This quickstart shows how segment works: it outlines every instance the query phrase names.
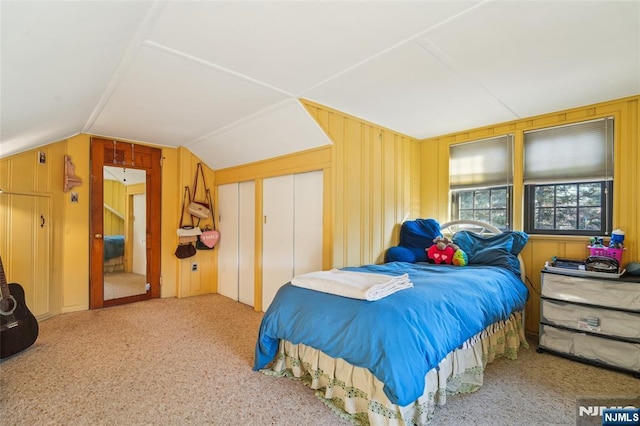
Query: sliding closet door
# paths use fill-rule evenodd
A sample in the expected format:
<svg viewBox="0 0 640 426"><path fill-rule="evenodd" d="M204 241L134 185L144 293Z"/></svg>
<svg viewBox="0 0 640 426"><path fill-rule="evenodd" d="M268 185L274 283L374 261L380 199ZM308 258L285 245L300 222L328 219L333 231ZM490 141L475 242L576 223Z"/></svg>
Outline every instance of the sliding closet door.
<svg viewBox="0 0 640 426"><path fill-rule="evenodd" d="M309 272L322 270L323 194L323 171L315 171L294 175L294 210L295 214L294 227L294 276Z"/></svg>
<svg viewBox="0 0 640 426"><path fill-rule="evenodd" d="M218 228L220 232L220 239L216 246L218 250L218 293L234 300L238 300L238 271L239 253L238 251L239 201L238 183L223 185L218 187L218 205L216 206L218 215Z"/></svg>
<svg viewBox="0 0 640 426"><path fill-rule="evenodd" d="M245 182L218 186L218 226L221 236L217 245L218 253L218 293L232 299L251 306L255 305L254 295L255 241L255 181Z"/></svg>
<svg viewBox="0 0 640 426"><path fill-rule="evenodd" d="M291 280L296 275L322 269L323 171L318 171L265 179L263 183L263 266L262 311L266 310L280 287Z"/></svg>
<svg viewBox="0 0 640 426"><path fill-rule="evenodd" d="M263 268L262 299L262 310L266 311L278 289L292 278L294 267L294 196L294 175L286 175L272 178L264 179L263 184Z"/></svg>
<svg viewBox="0 0 640 426"><path fill-rule="evenodd" d="M238 301L242 303L253 307L255 303L254 297L255 269L255 181L243 182L239 184L238 203L239 207L238 222Z"/></svg>

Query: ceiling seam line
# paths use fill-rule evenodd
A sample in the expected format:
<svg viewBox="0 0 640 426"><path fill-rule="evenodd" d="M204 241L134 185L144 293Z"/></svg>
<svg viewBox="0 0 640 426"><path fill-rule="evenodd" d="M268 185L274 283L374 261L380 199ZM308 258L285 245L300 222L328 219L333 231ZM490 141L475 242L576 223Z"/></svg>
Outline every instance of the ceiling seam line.
<svg viewBox="0 0 640 426"><path fill-rule="evenodd" d="M212 63L205 60L158 43L149 40L145 40L144 44L157 49L181 58L189 60L223 72L232 75L259 85L266 88L270 89L290 97L295 97L294 94L253 78L246 75Z"/></svg>
<svg viewBox="0 0 640 426"><path fill-rule="evenodd" d="M501 98L496 95L479 80L471 75L460 72L446 60L446 55L441 54L439 49L432 41L426 38L422 41L417 43L420 47L422 49L453 74L463 80L478 86L483 91L498 102L501 105L510 112L517 118L523 118L504 102Z"/></svg>
<svg viewBox="0 0 640 426"><path fill-rule="evenodd" d="M130 66L143 43L145 38L149 35L158 18L160 17L166 6L167 2L154 1L141 24L127 47L120 61L107 85L81 131L81 133L87 133L94 124L97 119L121 82L123 77Z"/></svg>
<svg viewBox="0 0 640 426"><path fill-rule="evenodd" d="M285 107L285 104L289 102L292 98L288 98L283 100L282 100L261 109L249 115L243 117L231 123L227 124L222 127L205 134L184 144L185 147L190 147L203 142L208 139L232 129L240 125L251 121L270 112L278 110Z"/></svg>
<svg viewBox="0 0 640 426"><path fill-rule="evenodd" d="M380 51L350 66L343 69L339 72L316 83L298 93L296 97L304 97L305 94L334 79L375 59L397 48L415 41L429 32L477 8L491 0L485 0L451 16L407 38L396 43L391 46Z"/></svg>

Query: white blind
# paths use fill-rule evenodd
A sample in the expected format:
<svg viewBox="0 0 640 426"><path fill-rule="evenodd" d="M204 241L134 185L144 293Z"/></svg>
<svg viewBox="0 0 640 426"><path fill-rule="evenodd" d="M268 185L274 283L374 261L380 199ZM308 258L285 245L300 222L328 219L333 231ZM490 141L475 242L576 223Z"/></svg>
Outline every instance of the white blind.
<svg viewBox="0 0 640 426"><path fill-rule="evenodd" d="M553 183L609 180L613 179L613 118L606 118L581 123L527 132L524 135L524 179L526 184L555 182Z"/></svg>
<svg viewBox="0 0 640 426"><path fill-rule="evenodd" d="M464 143L450 146L449 167L450 189L460 189L508 185L512 183L513 177L513 135L505 135L498 137Z"/></svg>

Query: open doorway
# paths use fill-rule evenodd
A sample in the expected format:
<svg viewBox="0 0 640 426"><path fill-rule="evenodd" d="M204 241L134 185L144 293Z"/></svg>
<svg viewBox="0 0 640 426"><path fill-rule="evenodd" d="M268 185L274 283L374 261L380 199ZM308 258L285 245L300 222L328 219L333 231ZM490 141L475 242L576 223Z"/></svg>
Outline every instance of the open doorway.
<svg viewBox="0 0 640 426"><path fill-rule="evenodd" d="M146 146L92 137L91 146L91 209L90 302L91 309L143 300L160 296L160 242L161 150Z"/></svg>

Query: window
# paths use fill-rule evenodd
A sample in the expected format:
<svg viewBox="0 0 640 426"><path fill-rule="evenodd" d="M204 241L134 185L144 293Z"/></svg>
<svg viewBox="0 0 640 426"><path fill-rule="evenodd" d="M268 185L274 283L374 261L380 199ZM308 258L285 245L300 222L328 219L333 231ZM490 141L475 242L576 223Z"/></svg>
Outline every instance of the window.
<svg viewBox="0 0 640 426"><path fill-rule="evenodd" d="M536 232L559 231L564 234L595 235L606 235L606 217L605 212L607 207L611 202L611 181L598 182L563 184L527 185L525 189L527 201L530 206L534 206L531 216L527 218L527 222Z"/></svg>
<svg viewBox="0 0 640 426"><path fill-rule="evenodd" d="M513 174L513 139L512 134L498 137L454 145L450 146L449 179L450 183L451 205L451 219L466 219L477 220L489 223L503 230L511 229L511 197Z"/></svg>
<svg viewBox="0 0 640 426"><path fill-rule="evenodd" d="M503 230L509 229L510 215L509 201L511 198L510 187L505 186L501 187L494 187L485 189L452 191L452 217L458 219L479 220L493 225Z"/></svg>
<svg viewBox="0 0 640 426"><path fill-rule="evenodd" d="M565 126L561 126L524 133L525 232L535 234L590 235L605 235L611 232L613 173L613 118L607 118Z"/></svg>

